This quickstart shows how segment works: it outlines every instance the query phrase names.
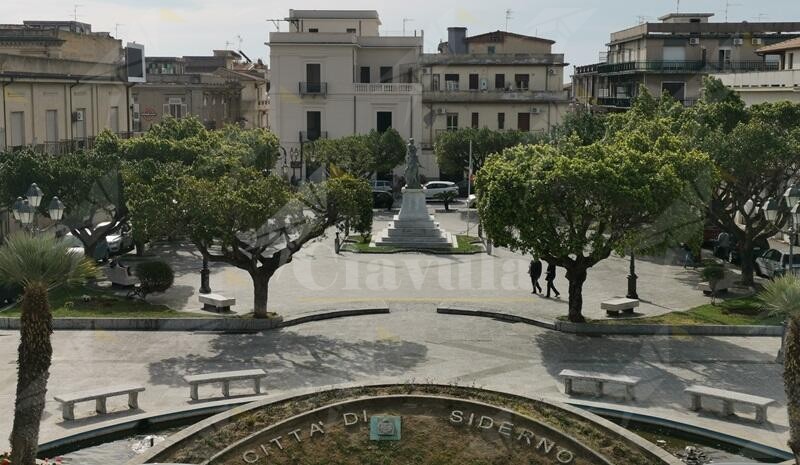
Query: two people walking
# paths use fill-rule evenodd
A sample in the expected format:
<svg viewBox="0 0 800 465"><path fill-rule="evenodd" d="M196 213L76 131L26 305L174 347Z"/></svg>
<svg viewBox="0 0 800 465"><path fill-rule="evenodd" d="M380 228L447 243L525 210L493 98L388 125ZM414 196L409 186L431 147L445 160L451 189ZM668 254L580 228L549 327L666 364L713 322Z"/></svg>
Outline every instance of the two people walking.
<svg viewBox="0 0 800 465"><path fill-rule="evenodd" d="M530 261L529 272L533 289L532 293L534 294L543 293L542 289L539 283L543 269L543 264L537 257ZM558 299L560 294L553 284L556 276L556 265L553 263L548 263L547 269L545 275L545 280L547 284L546 297L550 298L552 291Z"/></svg>

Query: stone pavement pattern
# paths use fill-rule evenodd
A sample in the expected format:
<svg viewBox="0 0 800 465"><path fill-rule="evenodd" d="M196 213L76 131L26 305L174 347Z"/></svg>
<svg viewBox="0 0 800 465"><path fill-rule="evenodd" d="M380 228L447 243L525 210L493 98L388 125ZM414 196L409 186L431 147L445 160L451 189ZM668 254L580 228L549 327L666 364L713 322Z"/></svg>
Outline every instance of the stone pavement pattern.
<svg viewBox="0 0 800 465"><path fill-rule="evenodd" d="M550 300L531 295L531 284L527 273L530 257L495 248L492 255L360 254L345 253L337 256L333 250L333 231L326 238L306 245L289 264L279 269L270 284L269 309L286 317L323 310L385 307L397 303L423 303L461 308L491 309L552 320L567 313L568 286L563 269L559 269L555 285L561 292L561 298ZM651 316L675 310L684 310L710 302L696 287L700 279L696 271L638 259L639 292L643 302L637 311ZM147 297L149 301L165 304L178 310L197 311L201 308L198 299L200 256L193 247L168 244L156 247L152 251L173 264L176 272L175 286L166 293ZM606 318L599 303L610 298L626 295L627 287L628 259L613 256L591 269L584 290L584 313L589 318ZM214 292L237 298L236 313L252 312L252 281L246 272L225 265L213 264L210 282ZM467 225L459 213L436 214L436 218L446 230L459 234L466 231ZM374 231L382 230L395 214L384 212L376 215ZM474 222L469 233L476 235Z"/></svg>
<svg viewBox="0 0 800 465"><path fill-rule="evenodd" d="M135 414L110 401L109 409L118 411L106 417L91 416L92 404L77 405L78 422L63 423L54 395L105 384L144 383L148 387L139 400L142 410L151 413L189 406L189 387L181 380L184 375L215 371L263 368L268 374L263 387L270 394L350 382L422 382L457 383L521 394L566 400L556 373L565 368L627 374L642 377L635 404L601 398L599 405L624 408L652 415L681 420L784 448L788 432L780 366L772 362L780 344L778 338L636 337L588 338L554 332L530 326L484 319L436 314L433 304L392 304L392 314L322 321L259 334L92 332L56 332L53 337L54 355L41 440L48 441L76 429ZM762 426L750 421L722 421L712 413L696 414L687 410L682 388L695 383L776 398L780 404L769 411L770 424ZM16 332L0 332L0 363L7 368L0 373L0 440L5 441L11 429L16 374L14 369L18 336ZM252 386L246 383L231 390L234 394L251 395ZM219 395L219 388L201 389L201 398ZM598 402L587 396L586 402Z"/></svg>

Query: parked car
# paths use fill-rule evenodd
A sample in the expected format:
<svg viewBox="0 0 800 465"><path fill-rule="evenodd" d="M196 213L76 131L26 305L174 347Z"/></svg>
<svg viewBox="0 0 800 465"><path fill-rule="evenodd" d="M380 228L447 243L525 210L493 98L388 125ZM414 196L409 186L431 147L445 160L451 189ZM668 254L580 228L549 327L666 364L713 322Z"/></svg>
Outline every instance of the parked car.
<svg viewBox="0 0 800 465"><path fill-rule="evenodd" d="M785 273L790 262L790 254L774 249L769 249L756 259L756 274L772 279ZM791 267L793 274L800 274L800 254L794 254L794 259Z"/></svg>
<svg viewBox="0 0 800 465"><path fill-rule="evenodd" d="M380 180L372 180L371 184L373 191L377 191L390 192L392 191L392 184L390 181Z"/></svg>
<svg viewBox="0 0 800 465"><path fill-rule="evenodd" d="M447 181L432 181L424 184L426 199L433 199L437 195L443 192L453 192L457 195L459 191L458 187L455 183Z"/></svg>
<svg viewBox="0 0 800 465"><path fill-rule="evenodd" d="M477 197L475 194L471 194L467 199L466 202L467 208L476 208L477 206Z"/></svg>
<svg viewBox="0 0 800 465"><path fill-rule="evenodd" d="M393 207L394 202L394 198L390 192L380 190L372 189L373 204L373 208L389 209Z"/></svg>
<svg viewBox="0 0 800 465"><path fill-rule="evenodd" d="M124 222L116 232L106 236L106 241L108 245L109 253L113 255L116 254L125 253L131 250L135 247L134 241L130 225ZM95 227L97 228L108 225L110 222L101 222Z"/></svg>
<svg viewBox="0 0 800 465"><path fill-rule="evenodd" d="M85 254L85 249L82 242L70 232L63 236L62 239L68 246L70 252L84 256ZM108 261L110 254L108 244L105 240L100 240L95 248L93 259L99 262L104 262Z"/></svg>

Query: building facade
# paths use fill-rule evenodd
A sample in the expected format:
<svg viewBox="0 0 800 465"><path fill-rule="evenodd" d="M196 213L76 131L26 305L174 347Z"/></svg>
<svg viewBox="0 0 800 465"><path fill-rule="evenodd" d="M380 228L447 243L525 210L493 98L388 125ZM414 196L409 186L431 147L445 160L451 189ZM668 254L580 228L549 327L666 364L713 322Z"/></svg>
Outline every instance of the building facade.
<svg viewBox="0 0 800 465"><path fill-rule="evenodd" d="M439 45L439 53L423 55L421 62L423 91L423 119L425 126L422 140L424 153L432 153L436 137L444 131L466 128L488 128L494 130L511 130L546 132L559 123L569 107L568 93L563 90L564 55L552 53L552 40L499 31L468 37L466 27L448 28L448 41Z"/></svg>
<svg viewBox="0 0 800 465"><path fill-rule="evenodd" d="M716 23L710 21L711 13L673 13L661 17L659 23L646 23L613 33L599 63L575 67L573 78L573 94L577 102L609 109L627 109L641 86L645 86L652 95L661 95L664 91L690 106L699 98L703 79L705 75L778 70L781 65L779 56L771 53L760 54L759 49L800 35L800 22L786 22L764 23L760 22Z"/></svg>
<svg viewBox="0 0 800 465"><path fill-rule="evenodd" d="M334 138L394 128L405 139L422 137L422 91L417 71L423 44L422 36L382 36L379 31L381 23L377 12L369 10L345 11L313 10L291 10L288 19L290 32L272 32L269 39L271 76L270 91L270 127L279 137L283 148L292 155L291 165L297 176L305 178L305 144L320 138ZM423 166L430 167L434 164L422 159Z"/></svg>
<svg viewBox="0 0 800 465"><path fill-rule="evenodd" d="M747 105L769 102L788 101L800 104L800 38L795 38L761 48L756 52L762 55L770 55L779 57L777 70L757 72L730 74L720 74L714 75L727 86L737 92Z"/></svg>
<svg viewBox="0 0 800 465"><path fill-rule="evenodd" d="M26 21L21 25L0 25L0 116L0 150L30 146L43 151L58 153L90 146L95 136L106 128L121 135L130 132L128 113L129 91L125 69L122 43L108 34L92 32L90 24L76 22Z"/></svg>
<svg viewBox="0 0 800 465"><path fill-rule="evenodd" d="M254 64L245 59L242 54L228 50L215 50L212 56L158 57L147 57L147 83L136 84L131 90L133 131L138 132L146 131L151 126L167 117L181 118L190 115L197 116L208 129L218 129L227 124L239 124L246 128L268 128L268 87L266 66L259 63Z"/></svg>

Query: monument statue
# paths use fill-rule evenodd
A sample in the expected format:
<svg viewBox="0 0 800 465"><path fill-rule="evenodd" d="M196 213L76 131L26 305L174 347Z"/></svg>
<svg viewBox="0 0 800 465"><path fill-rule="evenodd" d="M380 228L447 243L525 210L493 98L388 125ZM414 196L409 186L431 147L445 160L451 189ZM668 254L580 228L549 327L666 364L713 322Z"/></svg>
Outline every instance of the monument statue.
<svg viewBox="0 0 800 465"><path fill-rule="evenodd" d="M417 149L414 143L414 139L410 138L407 147L407 153L405 175L406 185L406 189L422 189L419 178L419 162L417 154Z"/></svg>

